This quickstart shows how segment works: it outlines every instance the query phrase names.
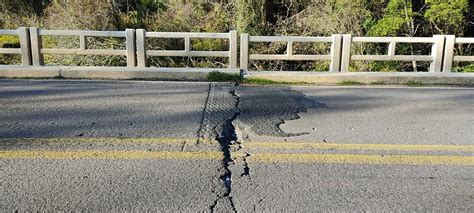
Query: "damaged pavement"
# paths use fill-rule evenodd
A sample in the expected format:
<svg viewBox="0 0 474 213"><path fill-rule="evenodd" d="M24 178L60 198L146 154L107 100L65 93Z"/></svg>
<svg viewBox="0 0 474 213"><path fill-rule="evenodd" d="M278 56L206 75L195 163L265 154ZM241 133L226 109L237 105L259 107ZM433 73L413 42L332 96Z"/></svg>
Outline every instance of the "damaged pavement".
<svg viewBox="0 0 474 213"><path fill-rule="evenodd" d="M0 162L4 191L0 205L0 209L9 211L40 210L133 210L232 212L273 211L390 211L403 209L409 211L468 211L473 208L472 194L474 138L473 111L474 90L470 88L347 87L252 86L229 83L200 83L49 80L1 80L0 85Z"/></svg>

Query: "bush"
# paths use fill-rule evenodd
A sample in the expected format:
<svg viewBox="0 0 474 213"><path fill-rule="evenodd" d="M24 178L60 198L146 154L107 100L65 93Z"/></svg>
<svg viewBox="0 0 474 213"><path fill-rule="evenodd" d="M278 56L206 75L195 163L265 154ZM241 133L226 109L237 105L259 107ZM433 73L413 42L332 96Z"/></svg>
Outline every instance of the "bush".
<svg viewBox="0 0 474 213"><path fill-rule="evenodd" d="M0 36L0 48L20 48L20 42L18 37L16 36ZM8 65L15 64L20 64L21 62L21 56L20 56L17 54L11 54L13 55L7 54L0 54L0 64L10 64Z"/></svg>

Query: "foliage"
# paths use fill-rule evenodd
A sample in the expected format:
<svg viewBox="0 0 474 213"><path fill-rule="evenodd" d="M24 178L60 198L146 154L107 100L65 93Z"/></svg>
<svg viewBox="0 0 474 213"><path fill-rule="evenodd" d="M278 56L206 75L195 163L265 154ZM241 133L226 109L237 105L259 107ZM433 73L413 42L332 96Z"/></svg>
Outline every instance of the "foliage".
<svg viewBox="0 0 474 213"><path fill-rule="evenodd" d="M468 11L469 5L467 0L425 0L428 8L424 14L424 16L434 27L439 33L444 34L462 34L466 23L465 16Z"/></svg>
<svg viewBox="0 0 474 213"><path fill-rule="evenodd" d="M111 30L123 30L127 28L142 28L148 31L211 32L226 32L233 30L254 35L293 35L326 36L334 34L350 33L356 36L431 36L435 34L454 34L458 36L473 37L474 29L474 2L467 0L313 0L309 1L293 0L278 1L262 0L201 0L195 1L181 0L12 0L0 0L0 28L13 29L23 26L36 26L48 29ZM215 58L161 57L148 57L148 62L151 66L182 67L227 67L227 59ZM46 55L45 59L48 64L114 66L126 64L124 57L114 56L68 56ZM327 71L330 67L328 61L251 61L251 68L261 70L286 70ZM353 71L408 71L427 70L430 63L409 62L411 63L354 61L349 68ZM224 39L192 39L192 50L217 50L224 51L228 49L228 41ZM302 43L294 42L293 51L299 54L329 54L329 45L318 43ZM147 39L148 48L157 50L166 49L180 50L184 48L184 39ZM251 52L266 54L286 54L286 45L278 42L272 43L252 43ZM69 48L78 48L78 38L46 36L43 41L44 47ZM124 40L113 38L96 38L88 40L90 48L105 48L124 49ZM387 47L379 44L353 44L352 51L356 54L387 54ZM397 54L429 54L430 48L409 44L397 44ZM472 72L474 67L473 63L459 63L452 68L460 72ZM472 45L468 47L456 47L456 55L474 55L474 49ZM0 45L14 46L19 44L15 38L0 36ZM16 57L0 55L0 63L19 63Z"/></svg>
<svg viewBox="0 0 474 213"><path fill-rule="evenodd" d="M366 85L363 83L358 81L354 81L353 80L349 81L343 81L339 83L338 84L338 85L343 86L351 86L362 85Z"/></svg>
<svg viewBox="0 0 474 213"><path fill-rule="evenodd" d="M410 24L413 20L416 13L413 12L412 7L413 7L411 1L401 0L390 0L387 5L387 6L384 10L384 16L374 24L368 33L371 36L396 36L403 32L403 28L405 28L405 32L410 30L407 30L407 28L410 28Z"/></svg>
<svg viewBox="0 0 474 213"><path fill-rule="evenodd" d="M16 36L0 36L0 48L19 48L20 46L20 42L18 37ZM17 55L14 55L0 54L0 64L18 64L21 62L21 58Z"/></svg>
<svg viewBox="0 0 474 213"><path fill-rule="evenodd" d="M70 0L66 3L53 3L46 9L42 24L49 29L63 29L96 30L117 30L116 25L116 15L117 9L114 5L107 2L108 1L84 0Z"/></svg>
<svg viewBox="0 0 474 213"><path fill-rule="evenodd" d="M228 74L230 73L226 73L215 71L208 73L207 79L210 81L217 82L240 82L241 78L239 74L237 73L233 74L235 73Z"/></svg>
<svg viewBox="0 0 474 213"><path fill-rule="evenodd" d="M235 0L236 12L237 19L236 26L239 32L243 33L247 33L255 35L260 35L265 34L265 20L264 1L260 0Z"/></svg>
<svg viewBox="0 0 474 213"><path fill-rule="evenodd" d="M260 78L245 78L243 81L244 84L257 85L303 85L312 84L307 82L302 82L284 81L276 81L268 79Z"/></svg>

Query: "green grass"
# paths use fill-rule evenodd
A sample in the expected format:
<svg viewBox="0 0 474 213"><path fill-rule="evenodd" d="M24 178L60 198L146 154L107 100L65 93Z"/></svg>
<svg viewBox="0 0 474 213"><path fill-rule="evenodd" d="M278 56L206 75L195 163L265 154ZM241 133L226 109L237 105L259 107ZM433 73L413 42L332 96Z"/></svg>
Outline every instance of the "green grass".
<svg viewBox="0 0 474 213"><path fill-rule="evenodd" d="M242 82L242 83L256 85L307 85L312 83L302 82L292 82L276 81L267 79L255 78L251 78L249 79L244 79Z"/></svg>
<svg viewBox="0 0 474 213"><path fill-rule="evenodd" d="M209 81L218 82L240 82L241 80L240 74L235 73L224 73L216 71L212 71L214 72L210 72L207 76L207 80Z"/></svg>
<svg viewBox="0 0 474 213"><path fill-rule="evenodd" d="M424 84L422 82L418 81L409 81L405 83L406 86L415 87L423 86Z"/></svg>
<svg viewBox="0 0 474 213"><path fill-rule="evenodd" d="M367 85L363 83L362 82L350 80L351 81L343 81L337 84L343 86L347 86L362 85Z"/></svg>
<svg viewBox="0 0 474 213"><path fill-rule="evenodd" d="M386 82L382 81L374 81L376 82L372 82L368 85L386 85Z"/></svg>

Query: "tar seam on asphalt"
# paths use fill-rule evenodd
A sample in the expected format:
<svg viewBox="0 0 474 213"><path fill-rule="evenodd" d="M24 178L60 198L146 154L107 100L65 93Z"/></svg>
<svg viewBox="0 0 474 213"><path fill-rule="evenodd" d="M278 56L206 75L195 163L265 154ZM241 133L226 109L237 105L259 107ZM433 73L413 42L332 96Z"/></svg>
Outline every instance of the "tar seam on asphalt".
<svg viewBox="0 0 474 213"><path fill-rule="evenodd" d="M219 177L225 187L225 191L223 194L217 193L218 198L217 198L210 207L210 211L214 212L219 203L222 202L229 204L232 211L236 212L231 195L230 194L232 189L232 173L229 168L229 167L233 162L231 155L231 145L235 142L237 138L234 127L232 123L239 114L240 112L237 108L239 102L239 98L235 93L235 89L236 85L211 83L207 100L200 129L198 133L199 140L211 139L215 139L219 142L220 148L223 154L222 165L223 172Z"/></svg>
<svg viewBox="0 0 474 213"><path fill-rule="evenodd" d="M198 137L197 144L198 144L203 140L205 136L203 131L207 130L204 128L207 113L209 101L209 99L211 95L213 84L211 83L209 83L208 93L206 99L203 111L201 120L199 129L198 130ZM183 152L185 148L186 147L183 147Z"/></svg>
<svg viewBox="0 0 474 213"><path fill-rule="evenodd" d="M259 135L263 135L275 137L290 137L308 134L307 132L289 133L286 132L281 129L281 125L290 120L295 120L300 118L299 113L304 112L309 108L313 109L318 108L323 108L327 106L315 102L309 99L301 92L293 90L291 87L263 87L256 89L252 86L239 87L239 93L246 98L240 102L239 107L242 113L238 121L246 125L255 133Z"/></svg>

